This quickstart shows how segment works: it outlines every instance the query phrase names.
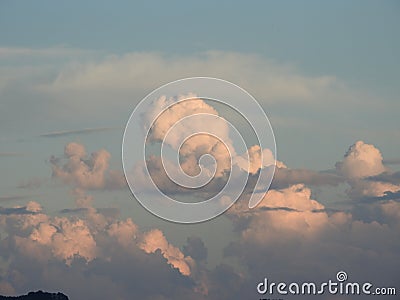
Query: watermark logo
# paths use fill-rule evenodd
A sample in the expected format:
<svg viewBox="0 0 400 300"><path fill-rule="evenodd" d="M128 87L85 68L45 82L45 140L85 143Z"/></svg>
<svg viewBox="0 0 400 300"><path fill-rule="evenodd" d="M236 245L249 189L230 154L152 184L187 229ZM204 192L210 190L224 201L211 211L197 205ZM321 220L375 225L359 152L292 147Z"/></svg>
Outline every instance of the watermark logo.
<svg viewBox="0 0 400 300"><path fill-rule="evenodd" d="M305 282L301 283L295 282L288 283L284 282L271 282L266 278L257 285L257 292L262 295L268 294L271 295L321 295L325 294L338 295L396 295L396 288L392 287L378 287L369 282L354 282L348 281L348 274L344 271L339 271L336 275L336 280L328 279L330 280L318 284L314 282Z"/></svg>
<svg viewBox="0 0 400 300"><path fill-rule="evenodd" d="M266 114L258 102L248 92L236 85L224 80L205 77L196 77L171 82L157 89L144 98L134 109L127 123L123 138L122 153L124 172L129 186L134 196L147 210L164 219L182 223L193 223L208 220L224 212L242 196L248 203L248 207L253 208L260 202L270 186L275 168L276 149L273 131Z"/></svg>

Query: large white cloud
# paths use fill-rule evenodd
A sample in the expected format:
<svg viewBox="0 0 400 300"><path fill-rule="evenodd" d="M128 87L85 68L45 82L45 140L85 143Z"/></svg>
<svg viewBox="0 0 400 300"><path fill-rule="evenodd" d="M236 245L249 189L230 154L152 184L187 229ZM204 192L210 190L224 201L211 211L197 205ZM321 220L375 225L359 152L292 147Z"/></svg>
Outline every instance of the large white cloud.
<svg viewBox="0 0 400 300"><path fill-rule="evenodd" d="M158 141L170 146L182 156L184 160L181 166L186 173L192 175L199 173L198 160L205 153L212 155L215 159L217 164L216 176L222 176L226 170L230 169L230 165L231 156L235 156L237 153L229 153L228 150L234 150L229 132L229 128L227 124L216 119L215 122L204 122L202 118L191 119L191 122L186 122L183 126L179 121L196 114L219 115L217 111L210 105L201 99L195 98L195 95L185 95L182 99L189 98L193 99L176 103L177 99L169 99L162 97L157 100L144 118L144 124L147 130L152 125L149 137L148 138L149 142ZM198 134L191 136L194 133L198 133L200 130L206 134ZM159 111L163 111L158 117L154 114ZM214 133L216 137L208 133ZM185 141L182 145L180 141Z"/></svg>

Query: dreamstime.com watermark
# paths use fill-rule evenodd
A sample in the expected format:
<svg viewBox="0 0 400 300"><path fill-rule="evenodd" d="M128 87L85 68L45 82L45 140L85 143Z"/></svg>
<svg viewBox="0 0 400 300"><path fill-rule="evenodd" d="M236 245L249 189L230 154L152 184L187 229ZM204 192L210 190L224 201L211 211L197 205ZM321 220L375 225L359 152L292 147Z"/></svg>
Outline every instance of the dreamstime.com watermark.
<svg viewBox="0 0 400 300"><path fill-rule="evenodd" d="M336 275L336 280L329 279L327 282L318 283L312 282L305 282L301 283L293 282L289 283L283 282L271 282L266 278L257 285L257 292L262 295L318 295L330 294L331 295L374 295L389 296L396 295L396 288L392 287L375 287L371 282L363 282L363 283L347 281L348 277L347 273L343 271L339 271ZM267 299L269 298L260 298L260 300Z"/></svg>

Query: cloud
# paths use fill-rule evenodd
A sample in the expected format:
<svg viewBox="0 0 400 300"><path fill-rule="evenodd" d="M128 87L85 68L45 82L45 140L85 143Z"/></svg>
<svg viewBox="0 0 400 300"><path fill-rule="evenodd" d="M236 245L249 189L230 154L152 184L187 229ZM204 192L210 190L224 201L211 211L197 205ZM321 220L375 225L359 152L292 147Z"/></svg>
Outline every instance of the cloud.
<svg viewBox="0 0 400 300"><path fill-rule="evenodd" d="M67 162L63 165L59 164L61 160L53 156L50 160L53 172L53 177L58 178L77 187L85 189L112 189L121 188L126 185L125 178L122 172L114 170L108 170L110 155L106 150L102 150L92 153L90 157L86 157L86 151L83 145L76 143L70 143L65 146L64 152Z"/></svg>
<svg viewBox="0 0 400 300"><path fill-rule="evenodd" d="M42 91L53 92L81 91L108 90L130 90L134 81L136 87L145 90L151 89L163 83L185 77L192 77L202 73L212 77L220 77L246 86L258 96L263 95L271 101L286 100L307 101L316 98L317 94L336 85L336 80L333 76L308 77L300 75L294 67L287 65L281 65L271 60L266 60L255 55L216 51L210 51L186 57L169 57L154 53L130 53L120 56L109 56L95 63L84 63L68 66L60 72L54 81L41 87Z"/></svg>
<svg viewBox="0 0 400 300"><path fill-rule="evenodd" d="M287 167L280 161L275 161L274 156L270 149L263 149L258 145L254 145L249 148L244 154L234 157L234 163L238 165L244 171L254 175L258 172L260 168L264 168L275 164L279 168L283 168Z"/></svg>
<svg viewBox="0 0 400 300"><path fill-rule="evenodd" d="M89 134L101 132L111 131L118 130L122 130L122 128L104 127L100 127L98 128L88 128L76 130L74 130L58 131L46 133L39 135L42 137L54 138L55 137L73 136L85 134Z"/></svg>
<svg viewBox="0 0 400 300"><path fill-rule="evenodd" d="M75 120L80 115L102 116L112 110L118 113L131 109L132 99L139 96L138 100L150 91L166 82L198 75L222 78L233 82L245 88L262 102L277 105L291 103L303 104L312 103L314 108L336 108L338 102L357 105L362 101L364 109L367 103L373 103L358 91L352 90L333 75L307 76L293 64L283 63L254 54L223 51L210 51L186 55L173 56L160 53L135 52L122 54L109 54L96 51L63 47L54 47L49 49L11 48L1 48L4 58L18 57L22 55L32 60L38 57L51 59L58 58L58 64L50 64L46 61L39 65L22 68L17 66L0 69L0 78L4 77L1 91L20 86L21 80L28 95L37 94L47 103L45 110L61 115L75 112ZM285 124L294 120L295 116L286 116ZM119 101L109 101L110 97ZM297 120L293 126L299 126Z"/></svg>
<svg viewBox="0 0 400 300"><path fill-rule="evenodd" d="M193 94L169 98L162 96L154 100L152 104L142 115L146 147L146 162L132 162L133 166L128 171L130 176L140 191L152 192L154 183L160 191L171 196L184 195L190 197L210 198L218 194L230 180L242 183L236 185L231 183L227 193L239 196L248 175L250 174L254 183L260 175L259 169L273 168L275 164L274 155L270 149L262 149L257 145L249 146L249 142L234 146L233 139L236 132L214 107L212 102L207 102ZM161 152L162 147L172 150L173 156ZM153 181L147 180L147 171ZM279 166L284 167L283 162L276 162ZM171 157L178 157L179 153L179 160L175 161ZM204 159L205 155L213 159Z"/></svg>
<svg viewBox="0 0 400 300"><path fill-rule="evenodd" d="M41 205L38 203L33 201L29 201L26 205L27 206L17 206L10 208L8 208L0 207L0 215L12 215L31 214L35 214L39 213L42 209Z"/></svg>
<svg viewBox="0 0 400 300"><path fill-rule="evenodd" d="M309 278L314 281L332 278L340 270L345 270L354 281L370 281L378 285L397 286L398 251L400 243L395 237L398 231L398 216L399 206L397 202L388 202L379 208L383 213L383 218L377 222L372 210L366 213L371 213L372 220L368 221L356 219L351 212L330 212L325 209L324 205L311 198L311 190L303 185L295 185L288 188L276 190L270 190L256 209L244 211L245 204L239 202L227 212L241 238L225 248L225 256L235 258L245 265L244 269L248 270L240 283L240 292L235 292L235 298L257 296L254 284L266 277L271 281L298 282L303 282ZM230 270L231 275L236 274L240 279L238 271ZM296 299L308 299L309 297L296 296ZM368 262L367 266L361 262ZM325 299L322 294L321 299Z"/></svg>
<svg viewBox="0 0 400 300"><path fill-rule="evenodd" d="M178 299L183 298L199 299L203 296L195 291L192 272L196 267L195 261L169 242L159 229L154 229L144 232L129 218L122 220L118 219L90 206L81 211L80 217L53 217L44 213L37 202L29 202L26 206L13 210L11 214L0 214L0 225L7 235L0 241L1 257L9 263L0 282L0 293L12 294L22 293L27 289L53 289L61 290L73 298L85 296L85 299L98 299L106 296L127 299L133 295L145 299L156 299L162 297ZM75 197L84 197L82 193ZM156 280L157 288L153 287Z"/></svg>
<svg viewBox="0 0 400 300"><path fill-rule="evenodd" d="M201 99L195 98L195 95L186 95L180 97L180 99L161 97L156 100L152 108L146 115L144 119L145 130L150 130L150 134L148 137L148 142L161 142L171 147L183 157L182 169L188 174L192 176L201 172L197 162L201 156L205 154L210 154L216 161L217 167L215 176L220 177L231 167L231 156L235 156L234 149L229 134L229 127L223 120L215 117L211 123L208 116L219 116L218 112L210 105ZM200 113L197 118L191 118L190 122L178 123L186 118ZM179 102L178 101L187 98L194 98L190 100ZM200 130L206 134L198 134ZM159 111L163 112L157 116ZM202 114L206 114L203 119ZM191 137L193 133L197 134ZM213 133L213 135L206 133Z"/></svg>
<svg viewBox="0 0 400 300"><path fill-rule="evenodd" d="M270 189L256 208L249 210L246 199L240 199L225 215L232 224L236 237L224 250L225 261L235 261L232 265L223 263L211 268L206 263L208 252L206 245L200 238L190 237L181 249L172 244L160 228L143 231L131 218L121 219L107 211L93 207L93 197L86 194L82 186L75 183L74 198L76 207L64 212L72 215L53 216L46 214L38 203L32 202L20 207L2 209L11 213L0 214L0 227L5 234L0 241L0 254L7 265L0 278L0 292L9 294L20 293L36 288L61 290L72 298L101 299L106 297L116 299L129 299L133 297L147 299L257 299L256 284L266 277L274 281L296 282L327 280L334 278L338 270L345 270L352 280L359 282L369 281L378 286L398 286L398 272L400 264L398 233L400 229L400 203L392 199L359 203L345 212L330 209L328 199L322 204L301 180L317 185L334 185L343 180L359 184L384 183L384 179L392 173L369 174L377 173L380 160L366 159L367 163L348 162L360 170L351 170L351 176L341 169L341 175L303 170L281 168L274 188ZM88 158L85 148L79 144L68 144L65 150L67 165L59 167L72 174L68 161L71 157L91 168L96 164L96 154ZM375 147L367 147L374 150L366 156L379 157ZM309 299L307 295L299 295L295 299ZM388 196L395 196L398 192L384 192ZM83 174L89 179L93 175L88 172ZM320 299L329 299L329 295L322 295Z"/></svg>
<svg viewBox="0 0 400 300"><path fill-rule="evenodd" d="M352 145L346 153L342 162L338 162L336 165L337 170L341 173L348 178L352 179L363 178L376 175L383 173L386 169L383 163L383 159L380 151L371 144L367 144L362 141L358 141Z"/></svg>
<svg viewBox="0 0 400 300"><path fill-rule="evenodd" d="M349 196L354 199L361 199L365 197L381 197L387 192L396 192L400 190L400 185L393 184L386 180L380 180L387 176L388 169L384 166L381 152L372 144L367 144L362 141L358 141L351 146L345 155L343 161L336 163L336 170L345 177L350 187L348 191Z"/></svg>
<svg viewBox="0 0 400 300"><path fill-rule="evenodd" d="M191 264L193 267L194 263L191 257L185 257L183 253L179 249L168 243L165 237L161 231L157 229L153 229L143 235L139 247L147 253L154 253L158 250L160 250L163 256L167 259L168 263L178 269L182 274L187 276L191 274Z"/></svg>

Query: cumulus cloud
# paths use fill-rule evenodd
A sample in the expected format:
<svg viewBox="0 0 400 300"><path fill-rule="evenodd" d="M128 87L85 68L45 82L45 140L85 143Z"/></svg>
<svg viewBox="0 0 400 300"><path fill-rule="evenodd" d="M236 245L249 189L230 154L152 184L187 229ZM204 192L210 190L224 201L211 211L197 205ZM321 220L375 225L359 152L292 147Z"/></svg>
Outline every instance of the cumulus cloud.
<svg viewBox="0 0 400 300"><path fill-rule="evenodd" d="M400 203L394 199L383 199L390 194L385 186L381 201L361 203L366 208L361 211L360 206L355 206L346 211L330 210L328 198L323 205L304 182L313 185L335 185L344 181L354 185L350 188L372 189L378 195L376 183L396 185L396 175L385 168L382 173L381 153L373 146L358 143L351 152L360 151L364 154L347 154L342 162L337 164L337 174L289 169L282 164L278 170L276 182L255 209L249 209L245 197L233 205L225 215L232 224L236 237L224 250L225 259L236 261L233 265L225 263L206 268L207 247L200 238L191 237L181 249L172 244L160 228L143 231L131 218L121 219L93 207L93 198L85 193L86 185L74 183L75 207L80 211L78 215L66 216L53 216L46 214L39 203L30 202L23 206L2 209L8 213L0 213L0 226L3 233L0 245L0 253L7 266L0 278L0 292L8 294L22 293L31 288L58 289L75 298L96 299L102 298L131 299L133 295L145 299L259 299L256 289L257 283L267 277L272 281L297 282L327 280L334 278L338 270L345 270L351 279L358 282L370 281L377 285L398 287L398 272L400 265L398 232L400 228ZM81 144L66 146L67 165L60 167L64 172L72 174L75 164L84 163L89 171L80 175L93 182L91 173L96 159L87 157L86 151ZM262 164L258 156L260 149L254 148L248 152L253 154L253 161ZM104 175L108 170L100 161L98 167ZM75 161L68 167L70 157L80 158ZM309 299L305 294L292 299ZM330 299L330 295L322 295L320 299Z"/></svg>
<svg viewBox="0 0 400 300"><path fill-rule="evenodd" d="M296 184L298 185L293 185L288 188L279 190L270 190L265 196L259 207L269 207L274 208L285 207L299 211L306 211L319 210L325 207L319 203L311 198L311 190L302 184Z"/></svg>
<svg viewBox="0 0 400 300"><path fill-rule="evenodd" d="M225 256L238 258L246 267L248 271L240 284L240 292L235 293L236 297L258 296L253 285L268 276L268 280L289 282L294 281L301 282L309 278L315 281L332 278L338 271L343 269L355 280L359 281L368 280L381 285L397 285L397 264L399 241L394 238L398 229L393 220L398 220L398 207L397 203L388 202L380 208L386 215L384 219L377 221L371 213L372 220L368 221L360 220L354 217L352 212L330 212L319 202L311 198L311 190L303 185L295 185L284 189L270 190L256 209L245 211L245 205L238 203L227 212L235 226L240 238L225 249ZM231 276L240 275L237 271L231 270ZM295 296L296 299L306 299L310 297ZM368 260L368 267L360 263ZM325 299L322 294L321 299Z"/></svg>
<svg viewBox="0 0 400 300"><path fill-rule="evenodd" d="M87 205L81 217L55 217L45 214L37 202L29 202L21 211L0 215L0 225L6 236L0 241L1 256L9 264L0 283L0 293L10 294L21 293L27 289L42 288L60 289L75 298L86 294L86 299L98 299L102 293L122 299L127 299L132 295L141 296L145 299L154 299L160 296L171 298L189 297L195 299L199 296L192 278L192 272L196 266L195 261L169 242L159 228L144 232L129 218L122 220L102 214L101 211ZM161 280L158 289L149 283L150 279ZM81 283L72 278L77 275ZM170 289L174 286L178 287L176 291ZM86 275L81 277L83 269Z"/></svg>
<svg viewBox="0 0 400 300"><path fill-rule="evenodd" d="M138 162L133 167L129 176L133 176L136 182L142 181L138 188L152 190L152 183L147 180L147 170L153 181L160 191L169 195L184 194L210 198L217 194L226 184L228 179L239 180L250 175L253 183L259 176L259 170L263 168L272 168L275 164L282 168L286 167L283 163L275 160L274 155L270 149L263 149L258 145L247 145L246 141L241 147L233 144L232 137L232 130L228 123L210 103L198 98L193 94L169 98L162 96L154 100L150 108L143 114L144 132L147 136L146 145L151 147L155 144L172 149L174 156L179 155L179 161L174 161L167 155L155 154L149 150L146 159L146 163ZM204 159L204 155L211 157L212 162L208 162ZM186 186L196 186L196 189L185 187L185 181L189 183Z"/></svg>
<svg viewBox="0 0 400 300"><path fill-rule="evenodd" d="M52 165L53 177L63 180L64 182L72 184L80 188L89 189L112 189L124 187L126 184L122 172L108 169L109 165L110 154L105 150L100 150L91 154L88 158L87 156L85 147L78 143L70 143L65 146L64 154L67 160L64 164L61 163L62 159L53 156L49 161Z"/></svg>
<svg viewBox="0 0 400 300"><path fill-rule="evenodd" d="M358 141L351 146L345 155L343 161L336 163L336 170L345 177L350 187L348 193L351 198L357 199L361 199L365 197L380 197L384 196L386 192L395 192L400 190L400 186L392 183L383 178L387 177L388 168L384 167L382 153L373 144L367 144L362 141Z"/></svg>
<svg viewBox="0 0 400 300"><path fill-rule="evenodd" d="M35 241L41 245L48 246L51 250L54 256L63 260L69 265L70 265L75 255L82 257L88 261L93 260L96 256L96 243L86 223L82 220L72 221L66 218L54 218L50 224L42 223L32 231L31 235L26 239L21 238L17 240L17 245L23 252L25 247L28 247L27 255L29 252L29 248L32 244L31 241Z"/></svg>
<svg viewBox="0 0 400 300"><path fill-rule="evenodd" d="M270 149L263 149L258 145L254 145L249 148L245 154L239 155L234 158L234 162L243 170L249 173L254 175L258 172L260 168L264 168L276 164L277 168L286 168L286 165L279 161L276 161L272 152Z"/></svg>
<svg viewBox="0 0 400 300"><path fill-rule="evenodd" d="M358 141L352 145L346 153L342 162L338 162L336 165L337 170L341 173L348 178L352 179L363 178L376 175L383 173L386 169L383 163L383 159L381 154L379 150L373 145L364 143L363 141Z"/></svg>
<svg viewBox="0 0 400 300"><path fill-rule="evenodd" d="M193 176L200 172L198 161L201 156L205 154L210 154L215 158L217 165L216 176L222 176L226 170L230 169L231 163L230 164L231 156L235 156L234 149L229 134L229 128L227 124L216 118L213 122L205 122L205 118L200 117L193 118L183 124L178 121L197 114L205 114L218 116L218 112L210 105L201 99L195 98L195 95L185 95L178 99L162 97L157 100L144 118L145 129L150 129L149 142L161 142L179 152L183 159L181 166L186 173ZM210 134L197 134L191 137L192 133L199 133L201 128L201 132L216 134L217 138ZM176 102L187 98L193 98L190 100ZM163 111L160 115L156 115L159 111ZM185 143L181 144L182 140Z"/></svg>

